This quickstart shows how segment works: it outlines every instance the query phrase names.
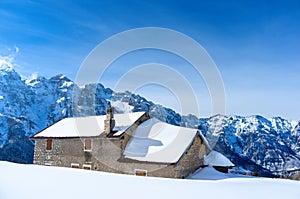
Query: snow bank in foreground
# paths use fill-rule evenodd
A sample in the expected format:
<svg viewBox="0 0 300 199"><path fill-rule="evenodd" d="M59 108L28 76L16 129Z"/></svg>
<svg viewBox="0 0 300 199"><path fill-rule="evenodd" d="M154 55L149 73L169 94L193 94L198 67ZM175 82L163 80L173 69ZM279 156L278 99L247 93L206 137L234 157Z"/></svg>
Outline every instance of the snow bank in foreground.
<svg viewBox="0 0 300 199"><path fill-rule="evenodd" d="M113 174L101 172L80 170L68 168L60 168L31 165L23 165L5 162L0 162L0 177L1 175L0 196L1 199L45 199L56 198L54 199L65 198L79 199L86 198L128 198L132 199L139 198L148 199L175 198L184 198L188 199L195 198L207 198L211 199L216 198L229 199L241 198L245 199L250 198L270 198L274 199L291 198L300 199L300 182L288 180L280 180L260 178L234 178L215 181L209 180L204 181L200 180L191 180L169 179L131 176L127 175Z"/></svg>
<svg viewBox="0 0 300 199"><path fill-rule="evenodd" d="M189 179L203 180L219 180L231 178L253 178L253 176L249 176L238 174L224 173L220 172L209 166L202 169L197 170L195 173L190 176L189 175Z"/></svg>

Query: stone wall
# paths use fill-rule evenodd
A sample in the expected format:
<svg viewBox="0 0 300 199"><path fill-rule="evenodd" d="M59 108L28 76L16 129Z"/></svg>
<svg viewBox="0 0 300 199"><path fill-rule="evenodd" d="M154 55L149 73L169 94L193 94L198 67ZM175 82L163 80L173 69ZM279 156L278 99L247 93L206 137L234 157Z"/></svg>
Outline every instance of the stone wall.
<svg viewBox="0 0 300 199"><path fill-rule="evenodd" d="M92 138L92 151L84 151L84 138L72 138L68 139L52 139L53 146L51 151L46 150L46 139L36 139L35 151L34 156L34 164L67 167L71 167L71 163L79 164L80 169L85 165L91 165L92 170L126 174L130 174L133 175L135 169L147 170L149 176L172 177L176 175L176 165L160 164L149 163L127 162L120 162L119 160L122 154L121 143L122 145L122 140L118 139L96 138Z"/></svg>
<svg viewBox="0 0 300 199"><path fill-rule="evenodd" d="M47 139L36 139L34 158L34 164L67 167L71 167L71 163L79 164L79 168L83 168L83 165L91 165L91 169L101 171L128 174L133 175L135 169L147 170L148 176L175 178L179 178L186 177L203 165L203 157L208 153L208 149L203 143L201 138L197 136L193 143L177 164L159 164L155 163L127 162L120 161L123 151L122 147L124 140L117 138L98 138L100 137L86 138L92 140L92 148L89 152L84 150L84 138L60 138L52 139L52 150L46 150Z"/></svg>
<svg viewBox="0 0 300 199"><path fill-rule="evenodd" d="M205 154L206 156L209 152L209 150L200 137L201 136L197 136L190 147L180 160L178 163L179 176L176 177L179 178L184 178L188 176L192 173L193 173L202 166L203 166L204 156Z"/></svg>

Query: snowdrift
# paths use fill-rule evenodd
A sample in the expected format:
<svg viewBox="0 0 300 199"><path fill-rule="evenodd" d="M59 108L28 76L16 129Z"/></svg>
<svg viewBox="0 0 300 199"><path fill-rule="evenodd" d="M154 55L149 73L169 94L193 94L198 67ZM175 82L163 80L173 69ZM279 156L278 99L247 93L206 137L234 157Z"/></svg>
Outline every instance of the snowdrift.
<svg viewBox="0 0 300 199"><path fill-rule="evenodd" d="M89 171L66 168L51 167L32 165L24 165L5 162L0 162L0 178L1 176L0 195L0 199L49 199L70 198L74 199L91 198L109 198L154 199L167 198L180 199L184 198L188 199L197 198L207 198L211 199L215 198L230 199L270 198L274 199L291 198L300 199L300 182L297 181L261 178L232 178L220 180L200 180L178 179L153 178L149 177L141 177L108 173L93 171Z"/></svg>

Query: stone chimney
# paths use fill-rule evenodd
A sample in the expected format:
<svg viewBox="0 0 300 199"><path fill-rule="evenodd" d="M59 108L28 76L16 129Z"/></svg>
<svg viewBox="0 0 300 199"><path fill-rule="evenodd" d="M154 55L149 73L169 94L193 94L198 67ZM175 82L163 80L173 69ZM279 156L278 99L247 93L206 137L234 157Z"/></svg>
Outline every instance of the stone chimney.
<svg viewBox="0 0 300 199"><path fill-rule="evenodd" d="M115 125L114 114L114 108L112 107L108 107L106 110L106 118L104 122L104 130L107 135L111 133L112 132Z"/></svg>

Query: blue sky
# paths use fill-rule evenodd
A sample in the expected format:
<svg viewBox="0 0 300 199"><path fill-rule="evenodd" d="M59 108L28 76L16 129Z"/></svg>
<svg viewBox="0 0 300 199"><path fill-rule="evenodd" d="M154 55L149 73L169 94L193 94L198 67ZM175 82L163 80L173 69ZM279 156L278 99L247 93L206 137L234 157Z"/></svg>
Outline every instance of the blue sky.
<svg viewBox="0 0 300 199"><path fill-rule="evenodd" d="M300 79L300 55L300 1L168 1L164 0L156 1L49 1L11 1L1 0L0 5L0 55L4 56L13 53L7 49L20 48L14 59L16 71L26 77L34 73L44 76L49 77L62 73L73 79L85 57L101 42L113 35L130 29L144 27L162 27L176 30L189 36L201 44L211 56L221 73L226 91L228 114L245 115L259 114L267 117L280 116L296 120L300 120L300 95L299 91ZM102 83L106 86L113 87L114 83L125 73L133 67L144 63L155 62L167 64L186 76L196 91L200 102L200 116L205 117L210 116L211 106L210 96L202 79L193 76L193 70L186 62L171 54L154 50L146 50L126 55L113 63ZM137 92L156 102L178 110L178 105L170 92L163 88L149 85L141 88Z"/></svg>

